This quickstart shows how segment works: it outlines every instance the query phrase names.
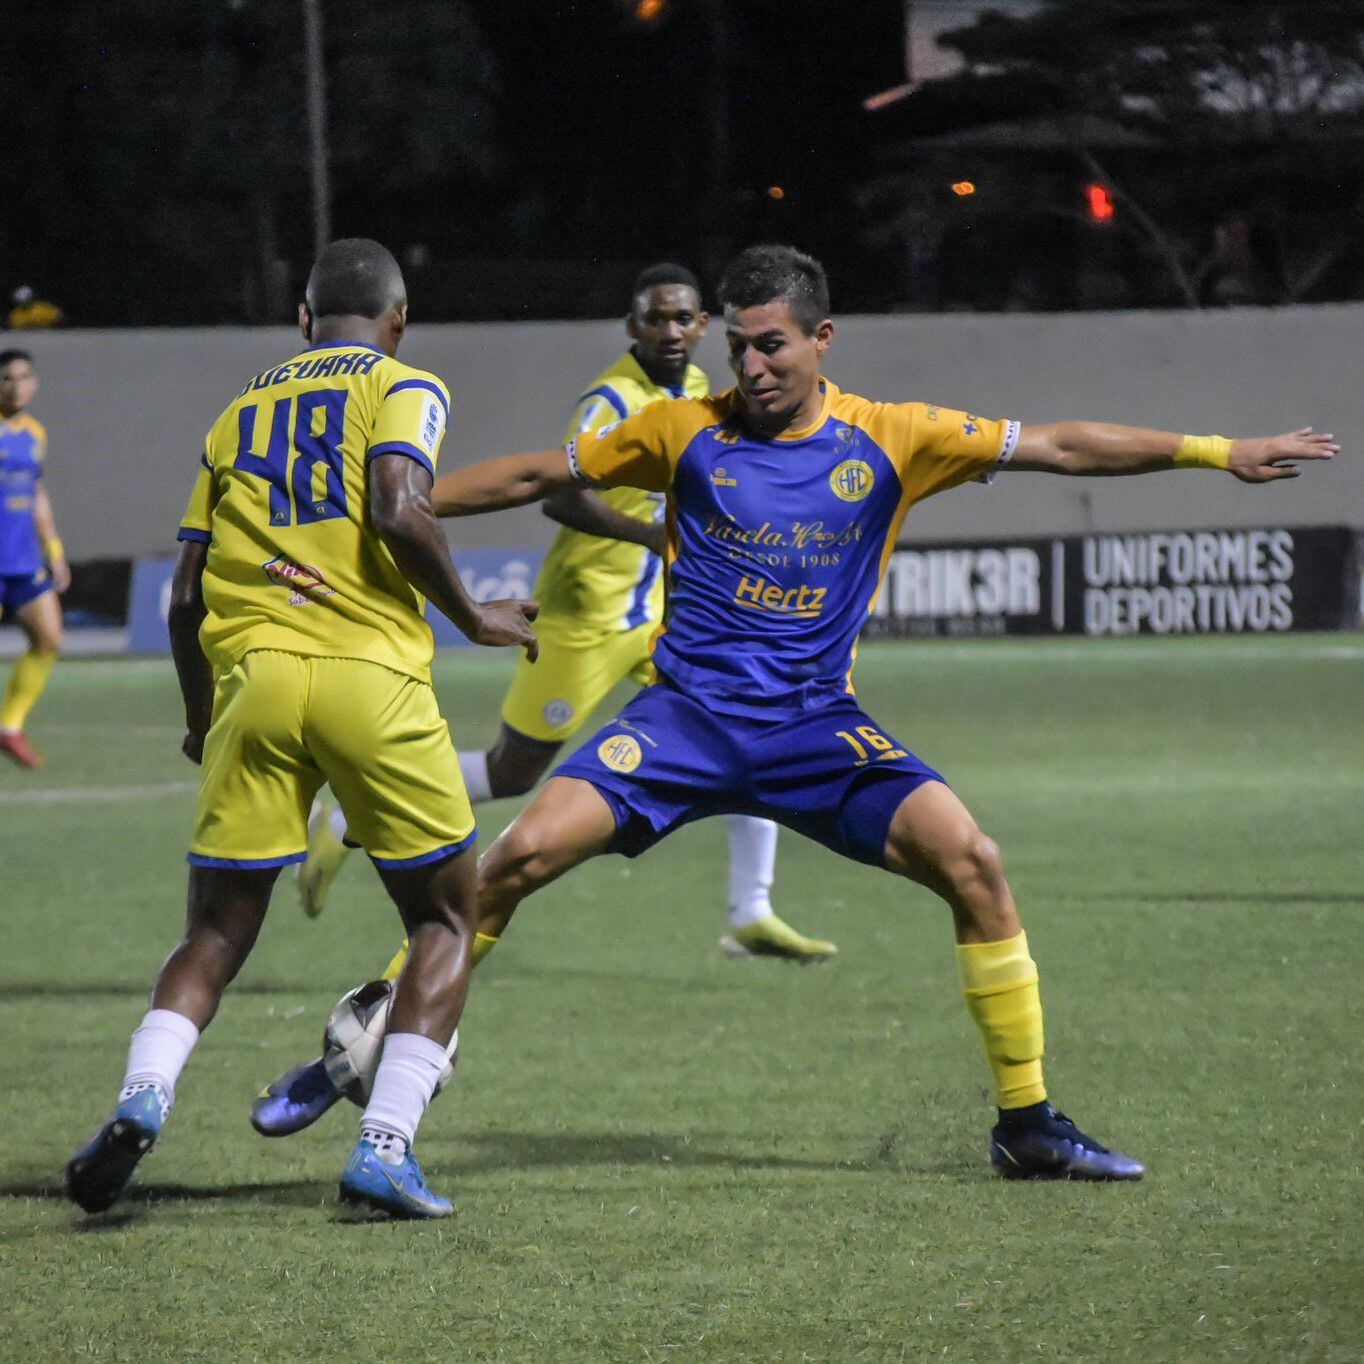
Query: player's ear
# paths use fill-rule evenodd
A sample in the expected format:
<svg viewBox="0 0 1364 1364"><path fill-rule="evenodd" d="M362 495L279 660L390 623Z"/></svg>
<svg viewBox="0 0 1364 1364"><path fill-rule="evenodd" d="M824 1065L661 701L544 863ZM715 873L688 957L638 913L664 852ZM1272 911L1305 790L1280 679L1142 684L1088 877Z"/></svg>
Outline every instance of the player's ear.
<svg viewBox="0 0 1364 1364"><path fill-rule="evenodd" d="M311 342L312 338L313 318L310 308L306 302L301 302L298 309L298 324L305 339Z"/></svg>
<svg viewBox="0 0 1364 1364"><path fill-rule="evenodd" d="M699 336L704 335L707 329L710 318L710 314L703 310L698 313L697 330Z"/></svg>
<svg viewBox="0 0 1364 1364"><path fill-rule="evenodd" d="M625 330L627 335L633 340L638 340L638 328L634 308L632 308L625 318Z"/></svg>
<svg viewBox="0 0 1364 1364"><path fill-rule="evenodd" d="M817 355L822 358L827 352L832 341L834 333L834 325L831 319L824 319L818 324L813 333L816 346Z"/></svg>

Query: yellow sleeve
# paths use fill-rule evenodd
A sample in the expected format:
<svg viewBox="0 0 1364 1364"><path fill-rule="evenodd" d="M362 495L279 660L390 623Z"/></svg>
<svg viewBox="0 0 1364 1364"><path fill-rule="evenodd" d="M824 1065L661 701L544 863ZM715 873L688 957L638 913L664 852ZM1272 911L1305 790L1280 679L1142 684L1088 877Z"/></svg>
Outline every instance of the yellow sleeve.
<svg viewBox="0 0 1364 1364"><path fill-rule="evenodd" d="M585 432L595 431L610 423L621 419L621 410L624 406L623 400L612 390L606 391L606 386L602 385L583 395L574 410L564 437L568 441Z"/></svg>
<svg viewBox="0 0 1364 1364"><path fill-rule="evenodd" d="M212 511L216 499L211 469L206 458L201 457L201 465L185 511L181 519L177 540L210 543L212 536Z"/></svg>
<svg viewBox="0 0 1364 1364"><path fill-rule="evenodd" d="M383 454L401 454L418 462L434 477L435 467L449 416L449 395L445 385L433 377L416 375L400 379L389 387L381 403L366 454L366 461Z"/></svg>
<svg viewBox="0 0 1364 1364"><path fill-rule="evenodd" d="M1011 456L1018 437L1018 422L990 419L962 411L921 403L897 404L887 410L893 434L887 450L900 472L902 482L916 500L975 479L991 482L998 465Z"/></svg>
<svg viewBox="0 0 1364 1364"><path fill-rule="evenodd" d="M648 491L663 492L670 489L675 462L681 452L672 438L675 410L687 404L681 401L653 403L624 419L575 436L566 445L571 467L585 482L604 487L634 487Z"/></svg>

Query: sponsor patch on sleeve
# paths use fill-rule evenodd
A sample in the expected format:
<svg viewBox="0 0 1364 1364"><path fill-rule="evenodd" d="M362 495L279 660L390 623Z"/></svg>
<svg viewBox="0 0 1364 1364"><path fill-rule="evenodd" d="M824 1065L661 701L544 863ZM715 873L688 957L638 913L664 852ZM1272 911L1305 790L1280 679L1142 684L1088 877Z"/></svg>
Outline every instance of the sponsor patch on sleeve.
<svg viewBox="0 0 1364 1364"><path fill-rule="evenodd" d="M444 430L445 416L443 408L434 396L426 397L420 432L420 441L427 454L434 456Z"/></svg>

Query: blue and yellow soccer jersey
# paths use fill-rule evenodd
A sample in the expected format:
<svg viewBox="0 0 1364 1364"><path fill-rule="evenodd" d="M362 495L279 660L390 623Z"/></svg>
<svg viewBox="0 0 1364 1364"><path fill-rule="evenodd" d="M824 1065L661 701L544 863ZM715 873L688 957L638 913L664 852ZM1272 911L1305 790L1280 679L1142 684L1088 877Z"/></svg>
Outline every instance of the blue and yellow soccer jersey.
<svg viewBox="0 0 1364 1364"><path fill-rule="evenodd" d="M425 680L433 650L432 634L423 617L424 600L403 577L380 538L366 524L366 464L378 454L401 453L433 472L449 415L449 394L442 381L363 344L338 342L315 346L253 378L215 423L207 437L201 470L178 537L210 543L203 582L207 615L199 637L216 674L223 674L252 649L277 649L303 655L365 659Z"/></svg>
<svg viewBox="0 0 1364 1364"><path fill-rule="evenodd" d="M0 576L32 575L43 567L43 555L34 518L34 508L46 450L46 433L40 424L24 412L0 421Z"/></svg>
<svg viewBox="0 0 1364 1364"><path fill-rule="evenodd" d="M544 561L534 591L541 608L536 633L548 633L570 645L589 647L610 635L631 631L660 619L662 600L660 560L643 547L564 528L558 533ZM689 365L681 388L671 388L654 383L629 351L596 378L575 409L565 438L596 430L661 401L682 397L702 397L710 391L706 374L697 366ZM647 523L662 517L663 498L629 487L617 487L603 493L604 499L621 512Z"/></svg>
<svg viewBox="0 0 1364 1364"><path fill-rule="evenodd" d="M754 435L741 424L733 391L713 398L657 404L601 432L581 434L569 443L569 457L586 481L608 487L625 485L668 494L667 618L654 643L653 661L660 674L714 709L747 716L799 711L827 702L831 690L848 692L856 645L906 513L915 501L989 473L1015 448L1019 425L920 403L882 404L840 392L826 381L821 415L808 427L771 440Z"/></svg>

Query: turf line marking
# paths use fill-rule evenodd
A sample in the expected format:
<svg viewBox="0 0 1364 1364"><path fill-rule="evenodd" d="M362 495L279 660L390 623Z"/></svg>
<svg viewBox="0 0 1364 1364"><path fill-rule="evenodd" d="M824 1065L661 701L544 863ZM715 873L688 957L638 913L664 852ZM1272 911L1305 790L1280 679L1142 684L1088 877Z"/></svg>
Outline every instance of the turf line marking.
<svg viewBox="0 0 1364 1364"><path fill-rule="evenodd" d="M37 789L25 791L0 791L0 804L7 805L86 803L100 803L183 794L197 790L199 783L195 781L175 781L169 782L129 785Z"/></svg>

